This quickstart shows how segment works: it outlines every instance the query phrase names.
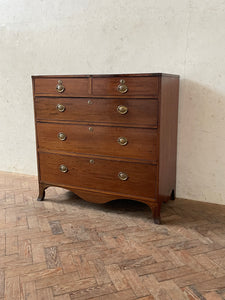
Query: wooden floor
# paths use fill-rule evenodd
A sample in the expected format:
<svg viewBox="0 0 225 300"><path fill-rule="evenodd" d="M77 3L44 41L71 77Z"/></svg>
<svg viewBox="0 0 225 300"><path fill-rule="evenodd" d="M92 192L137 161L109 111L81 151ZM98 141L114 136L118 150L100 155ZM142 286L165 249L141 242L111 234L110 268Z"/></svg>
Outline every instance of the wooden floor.
<svg viewBox="0 0 225 300"><path fill-rule="evenodd" d="M143 300L158 299L164 300L201 299L225 299L225 206L215 205L178 199L163 205L162 212L162 226L153 224L149 208L143 204L127 200L120 200L102 205L88 203L80 199L70 192L57 188L49 188L46 193L46 202L37 202L37 177L6 173L0 173L0 300L7 299L46 300L93 299L112 300L139 299Z"/></svg>

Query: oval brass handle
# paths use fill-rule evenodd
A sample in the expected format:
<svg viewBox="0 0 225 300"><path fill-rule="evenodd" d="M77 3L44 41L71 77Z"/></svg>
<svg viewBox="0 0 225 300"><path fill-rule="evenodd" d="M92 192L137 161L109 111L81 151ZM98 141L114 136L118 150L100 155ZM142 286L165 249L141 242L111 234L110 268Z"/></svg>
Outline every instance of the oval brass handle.
<svg viewBox="0 0 225 300"><path fill-rule="evenodd" d="M127 113L128 112L128 108L127 107L123 105L119 105L117 108L117 111L121 114L123 115Z"/></svg>
<svg viewBox="0 0 225 300"><path fill-rule="evenodd" d="M58 84L56 86L56 90L60 93L64 92L65 88L63 85L63 84L62 80L58 80Z"/></svg>
<svg viewBox="0 0 225 300"><path fill-rule="evenodd" d="M121 79L120 82L120 83L117 88L117 89L119 92L124 94L125 93L128 91L128 88L125 83L125 80Z"/></svg>
<svg viewBox="0 0 225 300"><path fill-rule="evenodd" d="M65 141L67 137L63 132L59 132L58 135L58 139L62 141Z"/></svg>
<svg viewBox="0 0 225 300"><path fill-rule="evenodd" d="M60 165L60 168L59 166L60 171L64 173L68 172L68 168L64 165L62 165L64 164Z"/></svg>
<svg viewBox="0 0 225 300"><path fill-rule="evenodd" d="M64 112L65 110L65 106L61 104L57 104L57 106L56 107L59 112Z"/></svg>
<svg viewBox="0 0 225 300"><path fill-rule="evenodd" d="M123 137L119 137L117 140L117 141L120 145L124 146L128 144L128 142L127 138Z"/></svg>
<svg viewBox="0 0 225 300"><path fill-rule="evenodd" d="M127 174L123 172L119 172L118 175L119 179L123 181L126 181L128 179L128 175Z"/></svg>

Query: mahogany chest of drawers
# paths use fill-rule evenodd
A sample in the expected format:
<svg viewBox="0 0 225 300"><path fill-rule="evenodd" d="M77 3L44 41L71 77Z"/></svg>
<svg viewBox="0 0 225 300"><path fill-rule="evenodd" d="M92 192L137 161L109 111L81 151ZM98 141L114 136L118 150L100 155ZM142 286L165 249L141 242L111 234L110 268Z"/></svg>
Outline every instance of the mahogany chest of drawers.
<svg viewBox="0 0 225 300"><path fill-rule="evenodd" d="M179 75L157 74L94 75L62 76L32 76L35 114L39 184L39 193L38 200L43 200L45 195L45 189L50 186L62 187L72 191L85 200L100 203L104 203L116 199L131 199L143 202L151 208L153 217L155 223L160 223L160 211L161 203L175 198L177 131L179 80Z"/></svg>

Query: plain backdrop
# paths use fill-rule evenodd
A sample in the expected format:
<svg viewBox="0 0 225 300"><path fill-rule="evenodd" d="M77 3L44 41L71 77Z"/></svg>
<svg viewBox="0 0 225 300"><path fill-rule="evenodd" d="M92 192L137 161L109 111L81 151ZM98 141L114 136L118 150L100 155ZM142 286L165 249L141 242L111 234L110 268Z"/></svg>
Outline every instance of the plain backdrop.
<svg viewBox="0 0 225 300"><path fill-rule="evenodd" d="M225 50L225 0L204 1L196 0L56 0L0 0L0 166L0 170L30 174L36 174L36 158L31 75L128 73L157 72L173 73L181 76L180 89L177 169L177 196L197 200L225 204Z"/></svg>

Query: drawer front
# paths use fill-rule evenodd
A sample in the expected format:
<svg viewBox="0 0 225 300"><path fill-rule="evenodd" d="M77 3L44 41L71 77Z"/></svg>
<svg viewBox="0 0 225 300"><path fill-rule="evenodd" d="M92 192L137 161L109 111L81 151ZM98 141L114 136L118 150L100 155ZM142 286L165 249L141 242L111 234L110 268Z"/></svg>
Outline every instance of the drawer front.
<svg viewBox="0 0 225 300"><path fill-rule="evenodd" d="M158 77L129 77L123 76L125 77L109 77L93 78L93 95L97 95L106 96L108 95L113 96L145 96L158 97Z"/></svg>
<svg viewBox="0 0 225 300"><path fill-rule="evenodd" d="M63 185L68 185L90 189L94 189L116 193L154 198L156 194L156 166L148 164L127 162L106 160L102 159L93 159L90 155L90 158L84 157L77 157L46 153L39 153L41 181L48 183Z"/></svg>
<svg viewBox="0 0 225 300"><path fill-rule="evenodd" d="M49 123L37 123L37 130L39 149L46 149L51 151L53 150L96 155L105 155L119 157L142 159L155 161L157 158L156 152L157 136L157 130L151 129L117 127L86 125L57 124ZM57 136L61 133L59 137Z"/></svg>
<svg viewBox="0 0 225 300"><path fill-rule="evenodd" d="M90 94L88 93L89 79L87 78L65 78L61 77L63 78L35 78L34 81L34 94L38 96L46 96L53 96L60 97L73 96L77 97L82 96L87 96Z"/></svg>
<svg viewBox="0 0 225 300"><path fill-rule="evenodd" d="M158 111L158 100L142 99L117 99L73 98L37 98L35 100L35 108L37 120L51 120L74 121L101 122L121 124L136 124L157 127Z"/></svg>

